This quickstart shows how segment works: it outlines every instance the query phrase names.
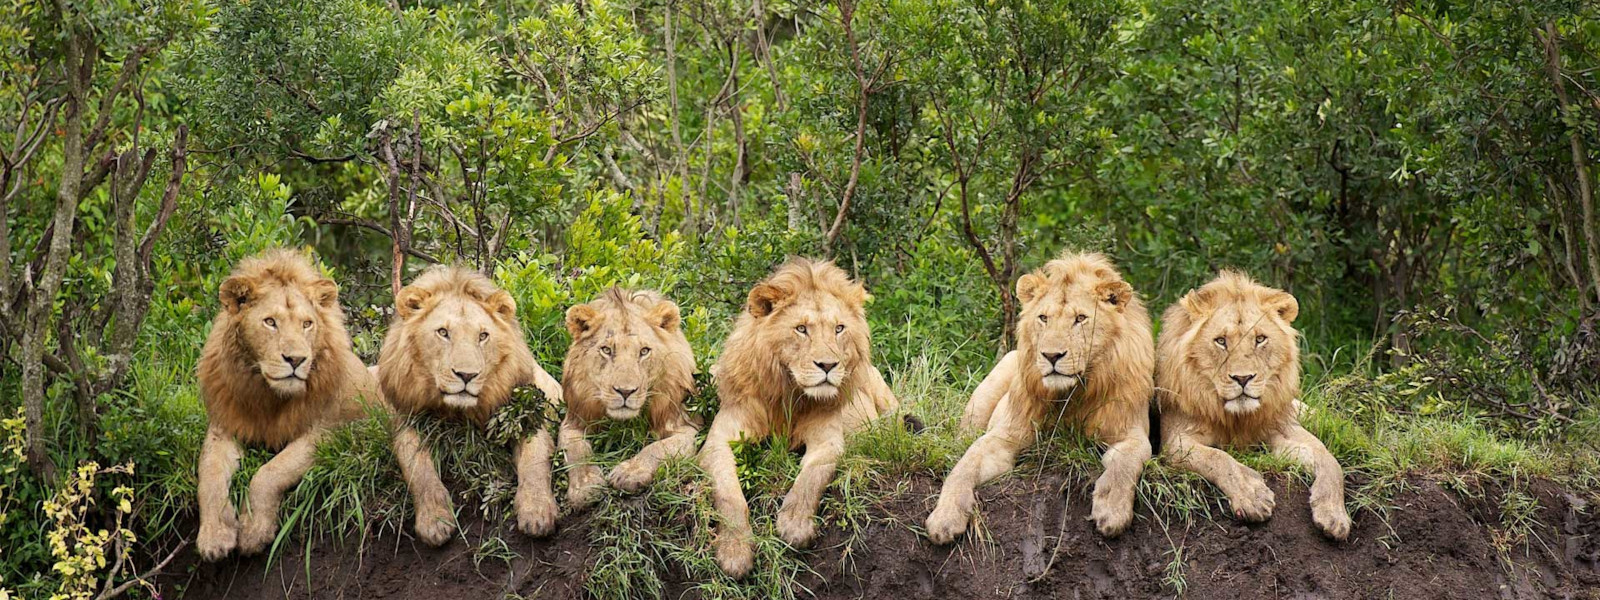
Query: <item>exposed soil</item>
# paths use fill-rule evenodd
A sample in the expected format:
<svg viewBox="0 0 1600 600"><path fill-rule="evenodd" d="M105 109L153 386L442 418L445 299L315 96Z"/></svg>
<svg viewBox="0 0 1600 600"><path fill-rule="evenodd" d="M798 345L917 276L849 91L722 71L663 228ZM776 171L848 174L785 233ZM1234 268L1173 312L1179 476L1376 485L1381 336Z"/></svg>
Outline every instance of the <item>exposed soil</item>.
<svg viewBox="0 0 1600 600"><path fill-rule="evenodd" d="M907 527L920 524L930 509L937 482L921 476L875 511L876 519L847 552L844 533L834 529L806 557L815 572L799 582L819 598L1169 598L1178 595L1172 568L1174 547L1182 548L1183 597L1199 599L1434 598L1491 599L1555 598L1600 599L1600 508L1549 483L1532 486L1540 507L1535 535L1499 551L1501 491L1491 484L1467 494L1451 493L1429 479L1416 478L1397 496L1387 522L1370 512L1358 513L1350 542L1326 542L1311 525L1306 488L1298 483L1274 482L1278 500L1275 518L1261 525L1243 525L1227 519L1161 526L1145 506L1127 535L1106 541L1087 522L1088 496L1082 484L1063 497L1060 476L1033 480L1015 478L981 489L984 541L966 541L949 548L934 547ZM568 517L555 537L539 541L500 531L522 557L508 562L490 557L475 561L476 542L495 532L482 522L466 522L466 539L434 550L392 531L369 538L365 544L323 542L309 550L292 549L270 567L260 558L201 565L190 551L157 582L166 598L208 599L351 598L413 599L500 598L512 592L530 598L581 598L591 550L585 516ZM682 581L669 581L668 598L690 597Z"/></svg>

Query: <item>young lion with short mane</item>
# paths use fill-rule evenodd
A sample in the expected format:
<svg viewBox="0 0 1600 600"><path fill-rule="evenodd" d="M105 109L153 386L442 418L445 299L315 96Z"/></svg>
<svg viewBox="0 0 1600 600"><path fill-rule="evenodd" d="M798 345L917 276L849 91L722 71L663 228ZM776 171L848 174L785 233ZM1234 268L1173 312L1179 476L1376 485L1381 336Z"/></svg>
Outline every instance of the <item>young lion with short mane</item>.
<svg viewBox="0 0 1600 600"><path fill-rule="evenodd" d="M1087 435L1108 446L1102 458L1105 470L1094 486L1090 517L1104 536L1118 536L1132 521L1135 486L1151 451L1148 430L1148 406L1153 393L1152 372L1154 360L1150 320L1141 301L1109 260L1098 254L1065 254L1017 280L1017 295L1022 303L1016 349L1004 356L973 393L961 422L965 429L986 429L953 469L926 524L930 540L943 545L964 534L976 505L975 488L1013 468L1017 453L1034 442L1037 431L1064 423L1081 428Z"/></svg>
<svg viewBox="0 0 1600 600"><path fill-rule="evenodd" d="M783 502L776 524L780 537L794 547L806 547L816 536L814 516L822 495L832 478L847 434L899 406L898 401L870 359L870 335L864 313L866 290L832 263L796 258L775 269L774 273L753 288L713 370L721 405L698 459L713 480L715 507L721 520L714 543L718 564L727 575L741 579L753 567L754 553L748 505L739 483L731 441L758 441L773 435L786 436L792 449L805 448L799 475Z"/></svg>
<svg viewBox="0 0 1600 600"><path fill-rule="evenodd" d="M220 286L219 297L223 310L218 313L198 364L198 379L209 422L199 461L198 480L200 527L196 547L205 560L219 560L237 547L243 555L261 552L278 534L277 508L285 491L297 484L313 463L315 446L327 427L361 416L363 398L378 400L375 381L352 348L338 300L338 285L321 275L304 253L281 249L267 251L242 261ZM259 470L250 482L248 511L241 526L228 489L241 457L241 443L258 444L282 450Z"/></svg>
<svg viewBox="0 0 1600 600"><path fill-rule="evenodd" d="M573 306L567 311L566 322L572 341L563 368L563 385L568 411L559 432L559 443L569 465L569 505L579 509L594 501L606 480L623 492L637 492L649 484L660 464L670 458L692 454L698 427L685 410L684 400L693 389L695 366L692 350L681 328L679 306L654 291L631 291L613 287L591 302ZM585 438L588 429L607 419L622 421L635 418L646 411L655 440L634 457L616 466L608 477L602 477L600 467L588 462L593 450Z"/></svg>
<svg viewBox="0 0 1600 600"><path fill-rule="evenodd" d="M1218 448L1261 444L1312 469L1315 477L1309 498L1314 522L1330 539L1346 540L1352 524L1344 505L1343 474L1338 462L1317 438L1299 425L1296 410L1299 387L1298 333L1291 325L1298 313L1297 299L1286 292L1260 285L1241 273L1223 272L1213 281L1189 293L1164 313L1157 369L1164 460L1170 464L1202 475L1226 493L1236 517L1248 521L1263 521L1270 517L1276 500L1260 474Z"/></svg>
<svg viewBox="0 0 1600 600"><path fill-rule="evenodd" d="M534 360L516 318L516 306L513 298L477 271L443 265L431 267L396 296L396 319L384 341L378 364L379 383L386 400L405 416L424 412L484 425L495 410L510 401L514 387L530 383L544 393L550 403L562 402L562 386ZM435 546L445 543L457 530L452 503L433 462L430 450L409 422L398 425L393 444L404 477L414 497L416 506L415 529L420 540ZM553 531L558 510L551 489L551 459L553 444L546 428L542 427L516 445L514 459L519 484L514 500L520 530L530 535L544 536Z"/></svg>

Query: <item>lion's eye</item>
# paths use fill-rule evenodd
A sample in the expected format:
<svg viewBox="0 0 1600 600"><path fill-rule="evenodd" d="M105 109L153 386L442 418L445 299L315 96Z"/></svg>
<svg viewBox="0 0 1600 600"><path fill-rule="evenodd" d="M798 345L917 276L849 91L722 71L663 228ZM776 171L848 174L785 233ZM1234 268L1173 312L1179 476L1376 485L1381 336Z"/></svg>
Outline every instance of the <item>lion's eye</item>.
<svg viewBox="0 0 1600 600"><path fill-rule="evenodd" d="M264 319L264 323L267 327L276 329L277 325L277 321L273 318L269 317Z"/></svg>
<svg viewBox="0 0 1600 600"><path fill-rule="evenodd" d="M1049 320L1048 315L1042 314L1038 315L1038 320L1042 323L1048 323Z"/></svg>
<svg viewBox="0 0 1600 600"><path fill-rule="evenodd" d="M1218 346L1225 349L1227 346L1227 338L1220 336L1213 340Z"/></svg>
<svg viewBox="0 0 1600 600"><path fill-rule="evenodd" d="M640 351L640 356L641 358L649 355L652 349L648 347L642 347Z"/></svg>
<svg viewBox="0 0 1600 600"><path fill-rule="evenodd" d="M1264 335L1257 335L1255 339L1256 345L1261 345L1265 343L1268 337Z"/></svg>
<svg viewBox="0 0 1600 600"><path fill-rule="evenodd" d="M309 329L313 326L313 322L309 320L307 320L302 323L303 329Z"/></svg>
<svg viewBox="0 0 1600 600"><path fill-rule="evenodd" d="M485 331L486 332L480 332L479 339L478 337L479 342L485 342L489 337L489 333Z"/></svg>
<svg viewBox="0 0 1600 600"><path fill-rule="evenodd" d="M836 334L842 334L846 327L842 324L838 324L840 325L837 325L835 330Z"/></svg>
<svg viewBox="0 0 1600 600"><path fill-rule="evenodd" d="M1087 320L1088 316L1084 314L1078 314L1075 318L1075 324L1082 324Z"/></svg>
<svg viewBox="0 0 1600 600"><path fill-rule="evenodd" d="M613 349L609 346L602 346L600 349L605 356L609 357L613 355Z"/></svg>
<svg viewBox="0 0 1600 600"><path fill-rule="evenodd" d="M806 325L798 325L795 329L798 334L804 335L808 335L808 330Z"/></svg>
<svg viewBox="0 0 1600 600"><path fill-rule="evenodd" d="M437 329L436 332L440 337L445 339L449 339L449 332L447 328L440 327L442 328Z"/></svg>

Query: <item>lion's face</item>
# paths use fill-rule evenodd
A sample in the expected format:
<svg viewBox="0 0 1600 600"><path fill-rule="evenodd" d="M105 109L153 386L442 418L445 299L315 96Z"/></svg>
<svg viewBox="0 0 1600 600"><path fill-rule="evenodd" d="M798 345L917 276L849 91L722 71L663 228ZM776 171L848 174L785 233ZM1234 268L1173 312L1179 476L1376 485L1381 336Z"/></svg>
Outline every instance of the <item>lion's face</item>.
<svg viewBox="0 0 1600 600"><path fill-rule="evenodd" d="M592 303L575 305L567 313L566 322L573 339L565 370L570 378L581 373L582 395L599 401L609 419L625 420L637 417L651 397L653 384L665 370L677 367L669 362L672 354L686 351L687 342L680 330L680 312L676 304L654 293L613 290Z"/></svg>
<svg viewBox="0 0 1600 600"><path fill-rule="evenodd" d="M338 308L337 286L329 279L319 279L303 287L241 275L228 278L220 287L219 298L236 323L240 341L254 362L254 368L274 393L285 398L298 397L306 392L308 379L316 365L316 342L320 327L337 326L341 323L326 323L322 310Z"/></svg>
<svg viewBox="0 0 1600 600"><path fill-rule="evenodd" d="M867 359L869 332L864 316L865 291L860 285L850 281L840 272L836 275L840 281L827 285L802 286L795 282L774 279L758 285L750 293L747 310L758 321L764 346L770 349L794 384L808 397L820 400L836 399L857 364Z"/></svg>
<svg viewBox="0 0 1600 600"><path fill-rule="evenodd" d="M1184 297L1180 302L1195 320L1186 346L1185 358L1194 373L1207 377L1225 411L1238 415L1250 413L1261 407L1263 394L1294 366L1296 337L1291 325L1298 311L1297 301L1289 293L1263 288L1264 293L1224 298L1219 294L1209 294L1203 289Z"/></svg>
<svg viewBox="0 0 1600 600"><path fill-rule="evenodd" d="M495 290L485 300L459 293L435 293L428 289L414 285L403 290L396 302L404 334L410 337L410 346L417 367L430 377L444 404L454 408L472 408L478 406L485 383L510 355L507 344L521 342L510 327L514 327L515 303L505 291Z"/></svg>
<svg viewBox="0 0 1600 600"><path fill-rule="evenodd" d="M1018 297L1023 303L1018 330L1019 352L1041 379L1047 390L1060 393L1070 391L1083 383L1086 372L1116 338L1122 327L1123 309L1132 298L1132 288L1109 268L1091 268L1073 263L1066 265L1051 265L1020 278L1017 287Z"/></svg>

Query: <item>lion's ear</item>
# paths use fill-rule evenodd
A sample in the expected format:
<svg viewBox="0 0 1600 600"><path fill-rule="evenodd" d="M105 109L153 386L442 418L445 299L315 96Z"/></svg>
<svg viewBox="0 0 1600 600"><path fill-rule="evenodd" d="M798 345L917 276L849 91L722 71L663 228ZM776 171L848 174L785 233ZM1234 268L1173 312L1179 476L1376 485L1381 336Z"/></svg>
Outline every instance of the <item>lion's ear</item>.
<svg viewBox="0 0 1600 600"><path fill-rule="evenodd" d="M1263 304L1266 308L1275 312L1286 322L1292 323L1298 315L1298 301L1293 295L1282 291L1275 291L1264 299Z"/></svg>
<svg viewBox="0 0 1600 600"><path fill-rule="evenodd" d="M596 327L599 317L599 312L587 304L580 304L570 307L567 312L565 320L566 326L572 339L577 340Z"/></svg>
<svg viewBox="0 0 1600 600"><path fill-rule="evenodd" d="M1217 293L1214 289L1202 288L1191 291L1181 298L1179 303L1192 318L1199 319L1208 315L1214 310Z"/></svg>
<svg viewBox="0 0 1600 600"><path fill-rule="evenodd" d="M330 279L322 278L312 283L309 287L311 298L314 302L323 308L330 309L338 307L338 287L336 283Z"/></svg>
<svg viewBox="0 0 1600 600"><path fill-rule="evenodd" d="M1035 274L1030 273L1022 276L1017 280L1016 294L1021 303L1025 305L1030 303L1042 293L1047 283L1046 278Z"/></svg>
<svg viewBox="0 0 1600 600"><path fill-rule="evenodd" d="M650 310L648 318L651 324L667 332L676 332L681 324L681 316L679 306L669 300L664 300Z"/></svg>
<svg viewBox="0 0 1600 600"><path fill-rule="evenodd" d="M789 292L775 285L767 283L761 283L750 291L747 302L747 308L754 317L764 317L776 311L790 296Z"/></svg>
<svg viewBox="0 0 1600 600"><path fill-rule="evenodd" d="M489 297L486 302L489 309L501 317L508 320L514 320L516 312L516 302L509 293L503 290L498 290Z"/></svg>
<svg viewBox="0 0 1600 600"><path fill-rule="evenodd" d="M1096 295L1103 301L1115 307L1120 312L1133 299L1133 290L1130 284L1120 280L1103 283L1096 288Z"/></svg>
<svg viewBox="0 0 1600 600"><path fill-rule="evenodd" d="M399 317L404 320L421 311L432 294L429 290L416 287L407 287L402 289L396 299L396 310Z"/></svg>
<svg viewBox="0 0 1600 600"><path fill-rule="evenodd" d="M237 313L256 297L256 287L254 281L247 277L241 276L233 276L224 281L221 285L219 291L219 298L222 305L229 313Z"/></svg>

